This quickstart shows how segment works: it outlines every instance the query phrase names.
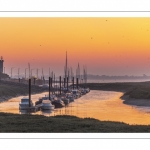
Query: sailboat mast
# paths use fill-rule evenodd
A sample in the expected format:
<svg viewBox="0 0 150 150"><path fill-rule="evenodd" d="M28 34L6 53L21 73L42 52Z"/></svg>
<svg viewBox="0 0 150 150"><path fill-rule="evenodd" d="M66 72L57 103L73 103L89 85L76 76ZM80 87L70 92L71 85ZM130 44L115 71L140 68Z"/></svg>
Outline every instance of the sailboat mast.
<svg viewBox="0 0 150 150"><path fill-rule="evenodd" d="M30 63L28 63L29 75L29 80L30 78Z"/></svg>
<svg viewBox="0 0 150 150"><path fill-rule="evenodd" d="M66 57L64 70L64 77L65 81L64 85L66 84L67 78L67 74L68 73L67 69L68 71L67 62L68 64L67 59L67 50L66 52Z"/></svg>

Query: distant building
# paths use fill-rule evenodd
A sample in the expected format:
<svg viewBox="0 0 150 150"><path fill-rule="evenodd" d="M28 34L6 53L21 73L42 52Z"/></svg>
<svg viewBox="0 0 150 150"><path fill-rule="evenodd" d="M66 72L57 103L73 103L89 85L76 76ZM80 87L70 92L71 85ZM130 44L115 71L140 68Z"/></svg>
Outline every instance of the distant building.
<svg viewBox="0 0 150 150"><path fill-rule="evenodd" d="M4 61L2 56L1 55L0 64L0 72L3 73L3 63Z"/></svg>

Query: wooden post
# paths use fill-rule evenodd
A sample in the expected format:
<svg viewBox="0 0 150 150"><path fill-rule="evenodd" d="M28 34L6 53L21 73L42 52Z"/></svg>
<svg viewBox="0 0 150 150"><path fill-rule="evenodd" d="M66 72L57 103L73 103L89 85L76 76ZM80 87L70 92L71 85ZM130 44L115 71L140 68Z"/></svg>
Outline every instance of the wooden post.
<svg viewBox="0 0 150 150"><path fill-rule="evenodd" d="M77 83L76 84L78 90L78 77L77 79Z"/></svg>
<svg viewBox="0 0 150 150"><path fill-rule="evenodd" d="M66 86L66 78L64 78L64 89Z"/></svg>
<svg viewBox="0 0 150 150"><path fill-rule="evenodd" d="M68 76L67 78L67 92L68 90Z"/></svg>
<svg viewBox="0 0 150 150"><path fill-rule="evenodd" d="M73 90L74 88L74 76L72 82L73 80Z"/></svg>

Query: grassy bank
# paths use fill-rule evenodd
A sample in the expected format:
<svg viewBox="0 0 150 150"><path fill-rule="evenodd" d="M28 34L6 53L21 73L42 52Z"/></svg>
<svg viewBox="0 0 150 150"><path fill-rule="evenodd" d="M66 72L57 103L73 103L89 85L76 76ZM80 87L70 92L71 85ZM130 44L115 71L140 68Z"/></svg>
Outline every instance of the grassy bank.
<svg viewBox="0 0 150 150"><path fill-rule="evenodd" d="M3 133L8 133L6 132L13 133L24 133L22 132L29 133L122 133L134 133L138 132L141 133L145 133L150 132L150 126L146 125L130 125L123 123L119 122L105 121L100 121L95 119L89 118L84 118L84 119L73 116L60 116L48 117L36 115L24 115L14 114L0 113L0 132Z"/></svg>
<svg viewBox="0 0 150 150"><path fill-rule="evenodd" d="M9 99L7 98L15 97L21 95L27 95L29 93L29 89L27 84L19 83L4 81L0 81L0 101L3 101ZM42 88L34 85L33 84L31 90L32 94L43 92L46 91Z"/></svg>

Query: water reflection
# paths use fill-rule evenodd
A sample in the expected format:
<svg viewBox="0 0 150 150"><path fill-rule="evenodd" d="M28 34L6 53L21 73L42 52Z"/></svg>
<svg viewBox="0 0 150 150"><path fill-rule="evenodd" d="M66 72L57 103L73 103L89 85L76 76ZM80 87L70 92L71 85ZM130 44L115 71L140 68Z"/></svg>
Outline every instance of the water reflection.
<svg viewBox="0 0 150 150"><path fill-rule="evenodd" d="M19 113L22 114L31 114L33 113L27 110L19 110Z"/></svg>
<svg viewBox="0 0 150 150"><path fill-rule="evenodd" d="M52 116L54 112L53 110L42 110L42 115L47 116Z"/></svg>
<svg viewBox="0 0 150 150"><path fill-rule="evenodd" d="M67 106L62 108L56 109L52 111L42 111L32 112L31 114L36 115L34 114L47 116L66 115L74 115L83 118L88 117L95 118L101 120L119 121L124 122L131 124L150 124L150 107L140 107L132 106L124 104L120 97L123 93L118 92L106 91L98 91L94 90L89 93L85 95L71 103ZM0 112L5 112L21 114L29 113L31 112L23 111L25 110L19 112L19 103L22 97L22 96L19 97L11 99L6 102L0 103ZM43 96L48 93L44 91L44 93L32 95L32 99L33 103L35 103L39 97Z"/></svg>

